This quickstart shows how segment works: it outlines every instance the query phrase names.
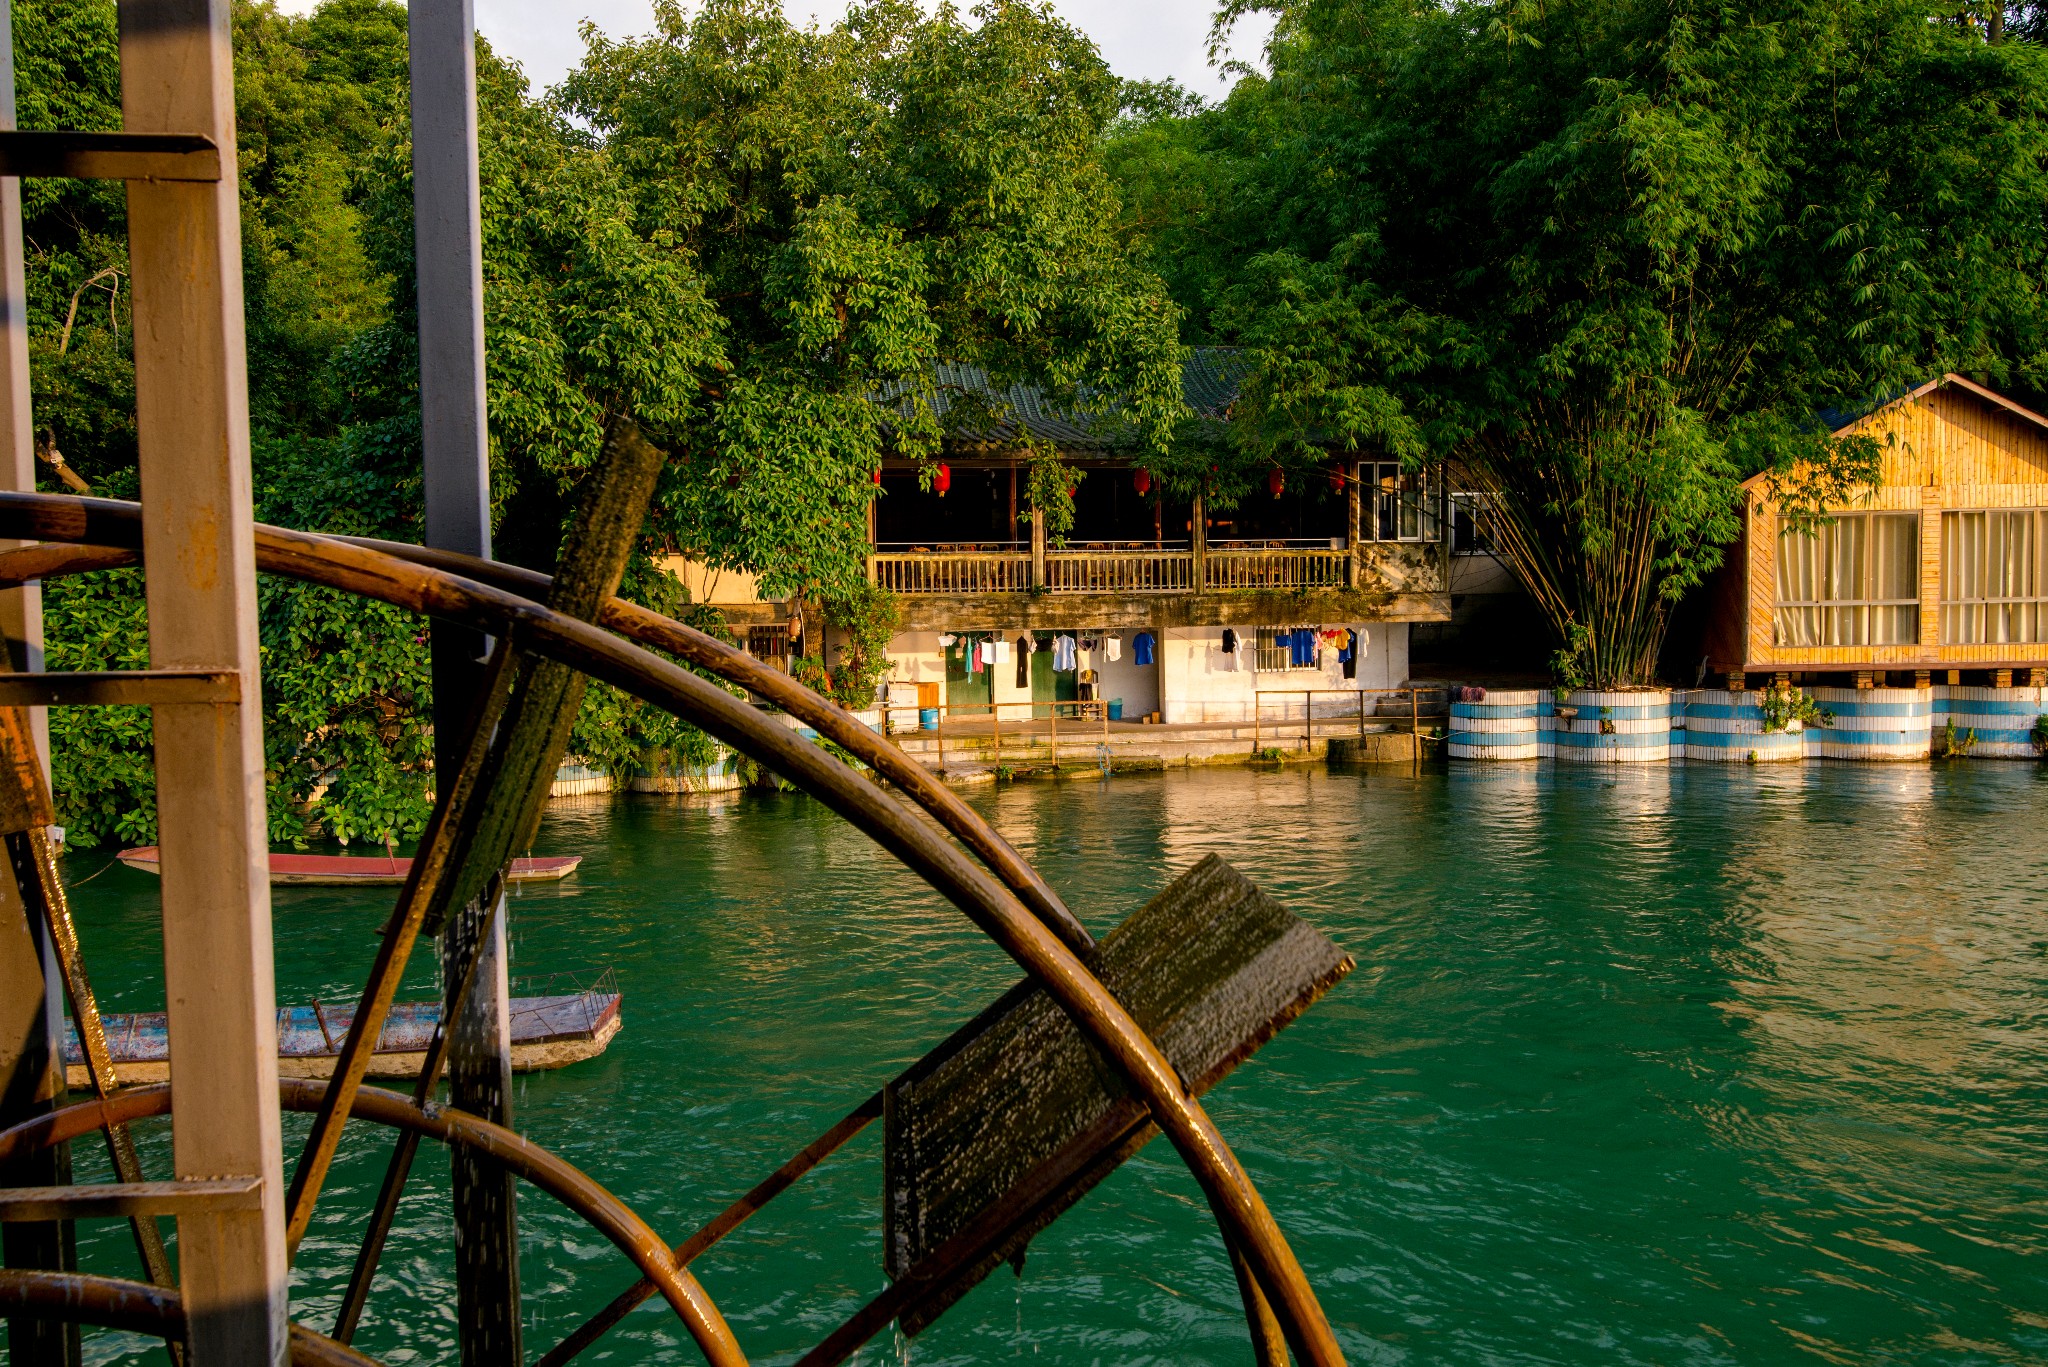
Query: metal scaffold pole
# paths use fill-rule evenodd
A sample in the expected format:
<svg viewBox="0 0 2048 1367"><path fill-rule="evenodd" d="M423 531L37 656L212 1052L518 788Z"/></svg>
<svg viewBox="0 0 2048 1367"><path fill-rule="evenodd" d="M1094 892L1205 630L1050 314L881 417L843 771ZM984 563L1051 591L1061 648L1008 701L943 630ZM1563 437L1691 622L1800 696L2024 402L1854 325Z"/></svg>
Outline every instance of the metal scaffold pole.
<svg viewBox="0 0 2048 1367"><path fill-rule="evenodd" d="M491 554L473 0L412 0L409 17L421 406L428 546L489 558ZM487 1159L457 1152L452 1165L461 1356L466 1365L521 1362L516 1206L512 1177ZM500 893L497 906L457 910L442 941L444 977L455 983L479 934L488 937L464 1010L453 1026L448 1071L451 1104L499 1124L511 1125L509 994L505 907ZM431 638L437 775L454 775L461 767L465 738L482 681L488 642L473 630L435 623Z"/></svg>
<svg viewBox="0 0 2048 1367"><path fill-rule="evenodd" d="M286 1352L286 1263L253 524L229 0L124 0L119 9L123 118L127 133L200 135L218 150L218 173L209 179L130 179L127 192L143 545L151 667L212 671L232 682L220 700L159 702L153 716L175 1169L179 1179L258 1178L260 1199L250 1205L179 1216L178 1251L189 1360L194 1365L282 1363Z"/></svg>

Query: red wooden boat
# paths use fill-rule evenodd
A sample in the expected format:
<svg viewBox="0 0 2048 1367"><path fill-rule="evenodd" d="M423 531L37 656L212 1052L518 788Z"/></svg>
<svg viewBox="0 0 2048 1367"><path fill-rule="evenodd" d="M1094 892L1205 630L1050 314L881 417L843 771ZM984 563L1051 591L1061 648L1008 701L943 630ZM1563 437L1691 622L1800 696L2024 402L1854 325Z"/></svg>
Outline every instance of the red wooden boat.
<svg viewBox="0 0 2048 1367"><path fill-rule="evenodd" d="M376 856L343 856L272 853L268 858L271 884L315 885L402 885L410 872L411 858L392 855ZM580 865L581 855L514 859L508 878L513 883L554 881L566 877ZM117 857L128 866L150 874L160 874L159 847L149 846L122 850Z"/></svg>

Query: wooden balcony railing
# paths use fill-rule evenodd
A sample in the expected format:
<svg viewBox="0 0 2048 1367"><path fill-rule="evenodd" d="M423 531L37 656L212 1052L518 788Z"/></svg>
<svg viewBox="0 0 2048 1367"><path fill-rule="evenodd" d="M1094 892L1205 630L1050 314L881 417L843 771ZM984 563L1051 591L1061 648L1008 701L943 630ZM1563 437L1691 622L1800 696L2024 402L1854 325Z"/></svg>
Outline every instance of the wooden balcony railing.
<svg viewBox="0 0 2048 1367"><path fill-rule="evenodd" d="M1029 591L1031 584L1031 554L1018 552L882 552L870 556L870 578L880 587L896 594L979 594Z"/></svg>
<svg viewBox="0 0 2048 1367"><path fill-rule="evenodd" d="M1066 593L1147 592L1187 592L1194 586L1194 557L1191 551L1092 550L1048 552L1045 558L1045 580L1048 591Z"/></svg>
<svg viewBox="0 0 2048 1367"><path fill-rule="evenodd" d="M1209 549L1206 554L1206 587L1211 590L1345 588L1350 552L1343 548L1319 548Z"/></svg>
<svg viewBox="0 0 2048 1367"><path fill-rule="evenodd" d="M1205 572L1198 582L1196 553L1186 550L1088 550L1046 551L1044 558L1044 587L1051 593L1184 593L1198 590L1345 588L1351 551L1318 546L1208 549ZM892 593L910 595L979 595L1029 592L1032 584L1032 555L1019 551L884 551L869 556L872 582Z"/></svg>

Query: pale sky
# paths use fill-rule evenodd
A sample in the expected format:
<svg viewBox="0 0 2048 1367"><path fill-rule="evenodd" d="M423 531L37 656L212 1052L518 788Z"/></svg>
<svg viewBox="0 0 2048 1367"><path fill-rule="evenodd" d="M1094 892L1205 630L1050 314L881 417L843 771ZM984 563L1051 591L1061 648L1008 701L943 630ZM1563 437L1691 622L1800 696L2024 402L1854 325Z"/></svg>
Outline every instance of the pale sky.
<svg viewBox="0 0 2048 1367"><path fill-rule="evenodd" d="M1125 77L1152 79L1172 77L1209 98L1222 94L1228 87L1206 60L1206 43L1213 12L1211 0L1054 0L1054 9L1095 41L1114 71ZM651 0L475 0L479 27L498 52L520 63L537 91L557 82L581 57L578 25L588 17L613 38L631 36L652 30ZM1260 14L1240 24L1233 37L1231 56L1257 65L1271 20ZM829 23L844 13L844 0L784 0L785 9L797 22ZM284 8L304 13L313 7L313 0L284 0Z"/></svg>

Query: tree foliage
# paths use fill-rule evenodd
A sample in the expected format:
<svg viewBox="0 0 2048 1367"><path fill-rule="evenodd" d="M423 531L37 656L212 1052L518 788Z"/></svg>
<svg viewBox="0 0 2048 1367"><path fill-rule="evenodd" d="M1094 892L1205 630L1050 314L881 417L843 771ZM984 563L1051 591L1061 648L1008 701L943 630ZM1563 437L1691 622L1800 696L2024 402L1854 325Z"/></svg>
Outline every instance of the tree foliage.
<svg viewBox="0 0 2048 1367"><path fill-rule="evenodd" d="M1953 4L1874 0L1728 4L1698 0L1295 0L1266 8L1279 9L1269 76L1243 79L1223 105L1185 117L1134 117L1110 158L1198 337L1243 345L1251 369L1231 426L1231 447L1274 462L1309 462L1331 447L1446 460L1492 498L1497 542L1564 642L1583 642L1585 674L1603 684L1644 679L1654 667L1668 607L1713 568L1737 530L1738 482L1772 470L1796 505L1875 476L1871 444L1833 442L1816 414L1885 396L1947 368L2030 388L2046 382L2040 297L2048 68L2032 45L1993 42Z"/></svg>
<svg viewBox="0 0 2048 1367"><path fill-rule="evenodd" d="M794 28L770 0L713 0L691 16L664 4L654 37L617 42L587 28L587 59L556 95L535 97L517 69L477 47L494 542L501 558L548 570L610 418L628 412L672 456L627 591L649 606L716 626L655 561L665 551L756 574L769 594L820 598L851 644L833 679L849 701L869 702L881 661L862 563L873 474L885 452L929 457L949 432L998 417L969 395L938 403L936 365L954 360L1075 397L1112 392L1137 439L1164 447L1180 417L1178 309L1131 251L1099 153L1118 87L1087 40L1043 11L1016 2L927 16L908 3L862 5L829 30ZM234 27L251 415L259 518L316 530L417 540L421 499L405 9L391 0L327 0L304 17L237 0ZM420 830L432 781L425 637L418 621L392 609L292 583L265 581L260 600L272 837L402 838ZM99 492L135 495L135 429L123 196L108 182L28 181L24 188L38 441ZM13 7L24 128L120 127L114 0L22 0ZM77 844L153 837L154 800L146 715L77 709L54 719L59 803ZM52 660L103 668L147 658L138 577L121 572L51 586L48 620ZM711 757L706 737L606 687L591 688L571 744L612 772Z"/></svg>

